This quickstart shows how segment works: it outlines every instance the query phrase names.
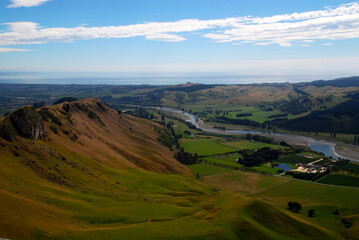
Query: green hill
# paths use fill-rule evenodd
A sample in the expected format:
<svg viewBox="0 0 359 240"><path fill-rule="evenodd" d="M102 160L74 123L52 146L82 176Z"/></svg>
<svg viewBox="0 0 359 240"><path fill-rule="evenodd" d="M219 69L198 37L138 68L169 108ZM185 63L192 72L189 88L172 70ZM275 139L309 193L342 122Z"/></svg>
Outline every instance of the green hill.
<svg viewBox="0 0 359 240"><path fill-rule="evenodd" d="M234 239L242 238L263 239L333 239L338 236L330 230L322 228L320 223L308 220L306 217L281 210L271 204L244 196L223 191L194 179L190 170L175 160L171 151L157 140L162 126L149 121L121 114L107 106L97 99L86 99L69 103L65 102L51 107L45 107L36 110L31 107L25 107L0 120L1 129L0 148L0 237L12 239Z"/></svg>

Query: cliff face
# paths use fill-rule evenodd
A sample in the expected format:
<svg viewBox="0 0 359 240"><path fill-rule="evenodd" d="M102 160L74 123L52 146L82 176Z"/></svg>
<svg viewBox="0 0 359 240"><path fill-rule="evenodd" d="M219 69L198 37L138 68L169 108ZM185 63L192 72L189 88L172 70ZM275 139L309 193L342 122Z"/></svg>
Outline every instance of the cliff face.
<svg viewBox="0 0 359 240"><path fill-rule="evenodd" d="M25 106L11 113L0 122L0 137L1 137L8 141L14 141L15 136L18 135L35 140L39 139L43 139L46 135L46 131L43 119L37 111L31 106Z"/></svg>
<svg viewBox="0 0 359 240"><path fill-rule="evenodd" d="M9 116L12 123L17 132L21 135L28 138L37 140L38 139L43 139L46 135L46 131L43 120L38 112L31 106L26 106L24 107L19 109L11 113Z"/></svg>

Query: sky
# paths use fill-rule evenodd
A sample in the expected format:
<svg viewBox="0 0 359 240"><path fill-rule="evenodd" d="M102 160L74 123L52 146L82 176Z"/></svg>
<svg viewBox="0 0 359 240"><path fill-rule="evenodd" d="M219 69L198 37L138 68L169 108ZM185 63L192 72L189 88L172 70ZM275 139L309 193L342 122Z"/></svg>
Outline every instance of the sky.
<svg viewBox="0 0 359 240"><path fill-rule="evenodd" d="M204 83L292 82L306 81L359 75L359 2L330 0L170 0L0 0L0 82L61 83L152 84L182 83L188 81Z"/></svg>

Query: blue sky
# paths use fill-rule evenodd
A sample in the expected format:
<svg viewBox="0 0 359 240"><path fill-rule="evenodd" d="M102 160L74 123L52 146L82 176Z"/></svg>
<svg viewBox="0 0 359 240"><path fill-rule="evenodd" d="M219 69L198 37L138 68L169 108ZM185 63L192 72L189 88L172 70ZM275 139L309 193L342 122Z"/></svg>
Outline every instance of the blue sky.
<svg viewBox="0 0 359 240"><path fill-rule="evenodd" d="M94 75L97 79L143 77L182 77L176 82L187 81L188 76L201 76L200 82L224 82L229 83L279 81L303 81L346 76L359 75L359 2L326 0L265 0L260 1L236 0L180 0L130 0L126 1L116 0L0 0L0 79L18 81L19 79L52 78L59 79L70 78L85 79Z"/></svg>

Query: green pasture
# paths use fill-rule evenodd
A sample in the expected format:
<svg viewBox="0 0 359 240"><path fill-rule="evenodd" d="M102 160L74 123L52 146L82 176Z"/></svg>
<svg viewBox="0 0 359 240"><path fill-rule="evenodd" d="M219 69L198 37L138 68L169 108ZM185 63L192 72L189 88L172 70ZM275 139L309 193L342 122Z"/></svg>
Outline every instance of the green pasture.
<svg viewBox="0 0 359 240"><path fill-rule="evenodd" d="M213 164L225 166L229 167L240 168L244 166L240 164L239 164L234 160L226 160L222 158L218 158L217 156L215 157L206 157L199 159L202 161L206 163L207 164Z"/></svg>
<svg viewBox="0 0 359 240"><path fill-rule="evenodd" d="M207 157L201 158L202 163L204 163L204 162L208 165L212 168L214 168L218 166L209 165L210 164L225 166L232 168L244 168L244 166L236 162L236 159L232 159L231 157L227 158L222 158L218 156L214 156L210 157ZM279 173L280 169L275 167L271 167L268 163L261 164L263 165L247 168L260 172L266 172L270 174L275 175Z"/></svg>
<svg viewBox="0 0 359 240"><path fill-rule="evenodd" d="M197 138L193 139L181 139L181 145L185 150L187 152L196 153L200 156L207 156L217 154L224 154L224 153L237 151L245 149L257 149L265 147L270 147L276 149L282 149L285 147L276 145L259 142L252 142L247 140L233 141L233 142L218 138Z"/></svg>
<svg viewBox="0 0 359 240"><path fill-rule="evenodd" d="M359 164L357 163L352 162L346 165L342 168L344 170L355 174L359 174Z"/></svg>
<svg viewBox="0 0 359 240"><path fill-rule="evenodd" d="M340 213L340 217L349 216L358 211L359 207L359 204L357 200L359 197L359 189L349 189L326 186L318 185L293 180L275 187L267 191L261 192L255 195L257 197L265 200L287 211L288 203L290 201L295 201L300 203L303 208L300 215L307 216L307 212L310 208L315 210L315 215L314 220L326 227L338 232L344 231L345 229L339 217L333 214L334 211L338 209Z"/></svg>
<svg viewBox="0 0 359 240"><path fill-rule="evenodd" d="M359 177L355 176L346 175L342 174L330 174L318 180L319 183L329 184L336 185L341 185L345 186L358 187L358 192L359 190Z"/></svg>
<svg viewBox="0 0 359 240"><path fill-rule="evenodd" d="M280 169L275 167L271 167L268 163L265 163L260 166L251 167L251 169L253 169L257 171L266 172L271 173L269 174L275 175L279 173Z"/></svg>
<svg viewBox="0 0 359 240"><path fill-rule="evenodd" d="M262 111L259 107L252 105L213 105L209 106L205 105L186 105L185 108L186 111L198 112L201 113L205 110L214 110L213 114L206 113L209 118L215 116L215 111L218 110L228 111L229 113L225 116L236 119L238 118L241 119L246 119L255 121L261 123L268 120L272 120L276 118L267 118L272 115L285 114L279 110L275 109L272 111ZM308 113L297 115L293 115L289 114L286 118L291 119L302 117ZM250 112L253 116L237 117L237 114L249 114ZM222 114L218 115L219 116Z"/></svg>
<svg viewBox="0 0 359 240"><path fill-rule="evenodd" d="M319 159L317 158L307 158L300 156L296 154L291 154L287 156L284 155L279 157L275 162L282 163L286 163L296 165L294 164L300 163L307 164L315 161Z"/></svg>
<svg viewBox="0 0 359 240"><path fill-rule="evenodd" d="M241 150L234 147L229 146L225 145L226 141L222 139L212 138L208 139L202 138L197 138L195 139L182 139L181 141L181 145L184 149L187 152L194 153L192 154L197 153L199 156L219 154L223 154L229 152L231 152Z"/></svg>
<svg viewBox="0 0 359 240"><path fill-rule="evenodd" d="M213 175L224 173L226 172L233 171L232 169L215 166L203 163L198 163L200 164L195 164L187 166L194 172L192 173L196 174L198 173L200 177L208 176Z"/></svg>

